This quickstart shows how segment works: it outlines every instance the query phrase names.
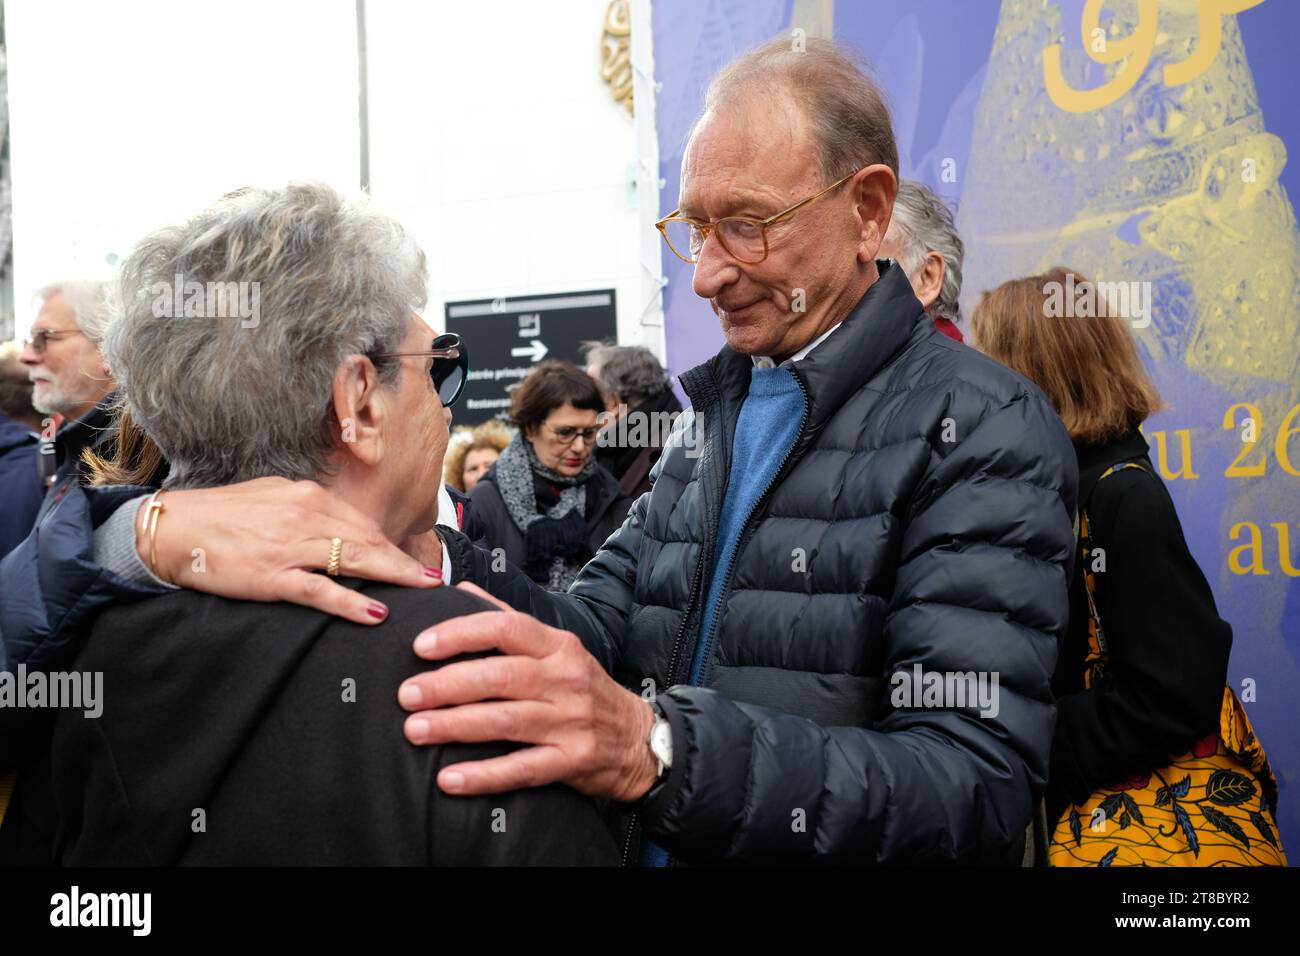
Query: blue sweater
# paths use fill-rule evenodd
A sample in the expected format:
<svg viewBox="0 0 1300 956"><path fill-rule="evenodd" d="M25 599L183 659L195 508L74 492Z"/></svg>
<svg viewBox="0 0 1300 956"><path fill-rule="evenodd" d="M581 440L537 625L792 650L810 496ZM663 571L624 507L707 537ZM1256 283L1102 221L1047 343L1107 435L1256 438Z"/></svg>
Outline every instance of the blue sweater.
<svg viewBox="0 0 1300 956"><path fill-rule="evenodd" d="M796 439L805 411L805 403L801 388L790 369L778 366L774 368L753 368L751 375L751 384L737 421L727 486L717 531L717 546L689 683L698 686L703 675L711 628L722 609L719 603L745 522L772 481Z"/></svg>

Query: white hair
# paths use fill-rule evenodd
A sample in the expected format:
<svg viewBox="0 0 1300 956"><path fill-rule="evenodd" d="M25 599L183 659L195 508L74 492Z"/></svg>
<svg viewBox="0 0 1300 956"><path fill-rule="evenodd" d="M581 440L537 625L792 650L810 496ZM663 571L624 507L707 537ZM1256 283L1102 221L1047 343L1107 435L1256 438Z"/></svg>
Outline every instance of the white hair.
<svg viewBox="0 0 1300 956"><path fill-rule="evenodd" d="M923 266L927 254L932 251L940 254L944 261L944 272L940 292L930 311L956 322L960 316L959 296L961 291L964 245L956 229L951 211L935 193L919 182L905 180L900 183L893 209L889 232L897 232L900 264L907 275L912 276Z"/></svg>
<svg viewBox="0 0 1300 956"><path fill-rule="evenodd" d="M108 282L93 280L64 280L47 284L36 295L43 304L55 295L61 295L72 310L79 330L93 343L98 345L103 342L113 316L108 300Z"/></svg>

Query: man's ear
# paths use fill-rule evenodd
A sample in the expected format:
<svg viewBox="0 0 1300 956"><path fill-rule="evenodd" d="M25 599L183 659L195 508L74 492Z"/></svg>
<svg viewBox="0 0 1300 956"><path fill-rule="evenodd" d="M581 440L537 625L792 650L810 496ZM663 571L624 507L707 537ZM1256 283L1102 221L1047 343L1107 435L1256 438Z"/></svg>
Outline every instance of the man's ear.
<svg viewBox="0 0 1300 956"><path fill-rule="evenodd" d="M344 359L335 373L333 384L333 407L338 429L336 438L339 448L369 466L376 466L383 456L382 428L387 410L384 391L380 386L378 373L370 359L360 355L351 355Z"/></svg>
<svg viewBox="0 0 1300 956"><path fill-rule="evenodd" d="M943 256L935 251L929 251L926 255L922 267L913 278L914 291L922 305L928 310L933 303L938 299L942 286L945 269Z"/></svg>
<svg viewBox="0 0 1300 956"><path fill-rule="evenodd" d="M858 255L859 261L866 263L874 261L890 221L894 200L898 187L898 181L892 170L884 164L874 164L860 171L851 182L855 198L855 214L860 237Z"/></svg>

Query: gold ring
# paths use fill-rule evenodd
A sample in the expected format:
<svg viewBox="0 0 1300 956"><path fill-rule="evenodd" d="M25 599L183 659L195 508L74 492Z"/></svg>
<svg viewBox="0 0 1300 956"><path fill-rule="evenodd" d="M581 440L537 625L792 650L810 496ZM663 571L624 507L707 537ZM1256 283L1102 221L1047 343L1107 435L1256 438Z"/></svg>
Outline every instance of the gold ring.
<svg viewBox="0 0 1300 956"><path fill-rule="evenodd" d="M341 538L335 537L331 539L331 547L329 559L326 570L327 575L334 577L339 576L343 542Z"/></svg>

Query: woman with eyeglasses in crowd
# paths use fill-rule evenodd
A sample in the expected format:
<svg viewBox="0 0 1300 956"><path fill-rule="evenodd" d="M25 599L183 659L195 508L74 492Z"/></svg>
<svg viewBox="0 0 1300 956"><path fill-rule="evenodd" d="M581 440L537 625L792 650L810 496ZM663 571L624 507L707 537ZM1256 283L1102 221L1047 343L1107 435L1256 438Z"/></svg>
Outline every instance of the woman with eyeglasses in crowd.
<svg viewBox="0 0 1300 956"><path fill-rule="evenodd" d="M539 364L520 384L512 396L511 421L520 431L470 493L476 515L486 529L487 546L503 549L505 559L523 569L531 578L552 591L566 591L582 567L623 522L632 503L609 472L596 461L594 451L606 403L598 385L585 371L570 363L552 360Z"/></svg>

